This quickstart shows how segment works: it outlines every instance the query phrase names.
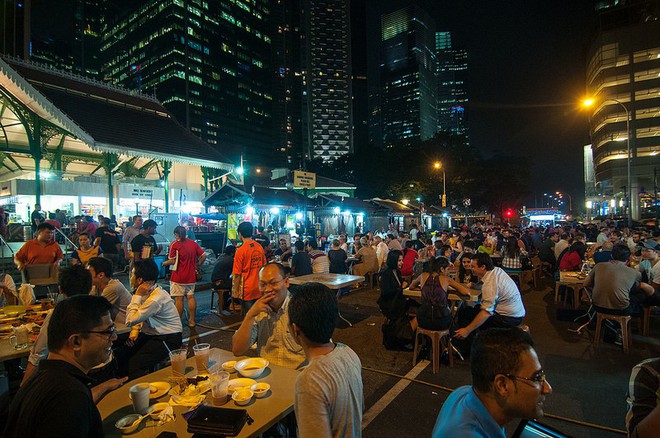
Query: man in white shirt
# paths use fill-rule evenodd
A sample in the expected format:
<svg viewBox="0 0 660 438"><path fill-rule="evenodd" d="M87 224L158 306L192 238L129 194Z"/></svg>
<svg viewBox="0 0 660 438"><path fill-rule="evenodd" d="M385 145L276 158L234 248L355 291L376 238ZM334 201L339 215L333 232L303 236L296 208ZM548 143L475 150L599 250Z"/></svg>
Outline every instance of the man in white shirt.
<svg viewBox="0 0 660 438"><path fill-rule="evenodd" d="M384 265L389 249L386 243L383 241L381 236L377 235L374 239L376 254L378 261L378 265L380 269Z"/></svg>
<svg viewBox="0 0 660 438"><path fill-rule="evenodd" d="M302 371L296 380L294 406L300 437L361 437L362 412L364 407L360 360L353 350L344 344L333 342L331 338L338 314L336 294L324 286L317 283L309 283L301 286L299 291L289 301L288 313L290 328L293 336L302 347L310 365Z"/></svg>
<svg viewBox="0 0 660 438"><path fill-rule="evenodd" d="M492 327L498 327L503 328L519 326L526 313L518 287L508 274L502 269L494 266L492 260L488 254L478 253L473 256L471 263L472 273L483 283L481 291L482 299L479 311L473 319L466 327L456 330L455 337L464 339L477 329L484 329ZM470 294L469 289L464 285L451 279L449 284L463 294Z"/></svg>
<svg viewBox="0 0 660 438"><path fill-rule="evenodd" d="M554 247L555 259L559 261L559 257L564 250L570 246L569 242L568 241L568 235L562 232L560 240L556 243Z"/></svg>
<svg viewBox="0 0 660 438"><path fill-rule="evenodd" d="M157 266L152 259L145 259L134 262L131 278L131 287L135 290L133 298L127 307L126 324L132 328L130 335L125 344L116 350L116 356L118 361L120 375L128 375L131 380L147 373L149 369L168 357L168 348L172 350L180 348L182 341L182 323L175 305L169 294L156 284L159 271Z"/></svg>
<svg viewBox="0 0 660 438"><path fill-rule="evenodd" d="M329 273L330 264L328 256L322 251L318 249L318 245L316 239L310 239L307 243L307 251L310 256L312 264L312 269L314 274L325 273Z"/></svg>
<svg viewBox="0 0 660 438"><path fill-rule="evenodd" d="M393 234L388 234L386 237L386 241L388 249L389 250L397 250L402 251L403 249L401 243Z"/></svg>

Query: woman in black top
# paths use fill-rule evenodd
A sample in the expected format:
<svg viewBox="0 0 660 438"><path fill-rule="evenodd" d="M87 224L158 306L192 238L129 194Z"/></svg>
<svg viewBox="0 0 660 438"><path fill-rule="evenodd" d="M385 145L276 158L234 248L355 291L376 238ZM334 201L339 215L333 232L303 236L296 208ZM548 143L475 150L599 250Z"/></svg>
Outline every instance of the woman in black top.
<svg viewBox="0 0 660 438"><path fill-rule="evenodd" d="M385 316L389 319L395 319L402 316L406 313L408 305L406 299L403 295L403 291L408 285L402 278L400 270L403 264L403 256L400 250L393 250L388 253L386 260L386 268L382 273L380 279L380 285L381 293L377 303Z"/></svg>
<svg viewBox="0 0 660 438"><path fill-rule="evenodd" d="M338 239L334 239L332 244L332 248L328 252L328 256L330 265L329 270L330 273L341 274L347 274L347 255L345 251L340 248L340 242Z"/></svg>

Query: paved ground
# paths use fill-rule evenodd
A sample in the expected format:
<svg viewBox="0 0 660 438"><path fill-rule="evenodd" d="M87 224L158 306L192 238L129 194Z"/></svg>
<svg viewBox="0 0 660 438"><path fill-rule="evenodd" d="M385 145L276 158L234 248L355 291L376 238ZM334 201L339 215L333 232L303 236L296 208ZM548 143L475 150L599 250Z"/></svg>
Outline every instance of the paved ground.
<svg viewBox="0 0 660 438"><path fill-rule="evenodd" d="M528 313L525 323L529 325L541 362L546 370L554 392L546 401L546 413L620 430L624 429L626 387L631 367L646 357L660 356L660 318L652 319L651 332L655 338L645 338L638 335L639 319L633 322L634 339L632 352L625 356L619 346L603 343L597 352L592 346L590 333L579 335L569 332L568 328L576 328L579 324L557 320L556 311L564 305L556 306L553 302L553 282L546 278L535 291L529 286L523 287L523 297ZM365 405L364 418L364 437L429 436L439 411L450 390L471 382L469 364L457 360L453 368L442 366L438 374L432 374L432 366L426 360L413 367L412 353L387 351L383 346L380 328L382 318L376 304L378 290L362 290L352 292L340 300L341 313L354 324L350 328L341 320L333 339L347 344L356 351L362 361ZM210 312L210 290L197 292L198 307L198 326L194 329L184 328L184 337L191 348L195 338L200 338L216 347L231 349L231 337L242 318L237 314L222 318ZM617 437L622 433L609 432L546 417L544 421L572 436L585 437ZM127 276L121 276L121 280L128 284Z"/></svg>
<svg viewBox="0 0 660 438"><path fill-rule="evenodd" d="M548 374L548 378L553 387L553 394L546 399L546 413L620 430L624 428L626 386L631 367L643 359L660 355L660 319L652 320L651 329L656 338L645 338L638 335L639 319L633 322L634 339L632 352L625 356L620 347L604 343L596 352L592 346L590 332L580 335L568 332L568 328L576 328L579 324L557 320L556 310L565 306L553 304L553 282L547 279L540 283L537 290L532 290L531 285L523 287L524 302L528 311L526 322L530 327L540 359ZM352 328L341 322L333 338L354 348L362 361L365 404L364 437L429 436L440 408L448 394L447 389L471 383L469 364L458 360L453 369L443 366L435 376L429 363L425 360L413 368L412 353L387 351L382 345L380 327L382 320L376 304L377 290L357 290L340 301L341 313L354 324ZM184 336L200 336L217 347L229 349L232 334L240 320L238 315L222 318L210 313L210 291L197 293L199 304L198 319L201 323L190 333L185 329ZM586 437L613 437L622 435L545 417L545 422L573 436Z"/></svg>

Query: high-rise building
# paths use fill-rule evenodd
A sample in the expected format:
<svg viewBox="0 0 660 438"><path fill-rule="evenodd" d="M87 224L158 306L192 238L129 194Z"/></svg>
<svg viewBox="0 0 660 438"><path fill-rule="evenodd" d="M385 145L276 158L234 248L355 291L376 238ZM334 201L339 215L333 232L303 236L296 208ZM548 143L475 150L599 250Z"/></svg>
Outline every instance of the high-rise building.
<svg viewBox="0 0 660 438"><path fill-rule="evenodd" d="M452 48L451 32L435 32L435 47L437 59L437 98L438 118L437 131L448 131L456 134L467 135L467 129L465 117L465 106L468 100L465 81L468 65L468 55L466 50Z"/></svg>
<svg viewBox="0 0 660 438"><path fill-rule="evenodd" d="M385 146L417 138L424 140L432 138L437 130L436 85L435 23L425 11L417 6L410 6L381 16L380 88L380 114L383 142Z"/></svg>
<svg viewBox="0 0 660 438"><path fill-rule="evenodd" d="M353 139L354 149L363 148L369 143L368 124L369 111L368 110L368 98L367 49L367 1L353 1L350 2L351 10L351 75L353 106Z"/></svg>
<svg viewBox="0 0 660 438"><path fill-rule="evenodd" d="M352 110L350 9L349 0L305 0L302 4L304 19L304 26L302 38L303 47L302 54L303 78L303 125L304 143L308 146L307 157L313 159L331 160L353 151L353 129Z"/></svg>
<svg viewBox="0 0 660 438"><path fill-rule="evenodd" d="M29 14L26 15L25 10L30 8L29 1L26 7L25 2L17 0L0 0L0 53L25 59L29 58L29 42L26 42L27 36L26 29L29 29Z"/></svg>
<svg viewBox="0 0 660 438"><path fill-rule="evenodd" d="M593 99L590 123L596 190L607 199L615 199L625 205L630 193L630 205L632 216L635 220L644 214L644 206L656 200L655 173L660 164L660 93L660 0L630 0L626 2L611 2L600 5L595 33L588 53L586 86L588 95ZM627 171L630 164L630 177Z"/></svg>
<svg viewBox="0 0 660 438"><path fill-rule="evenodd" d="M267 162L276 166L284 157L273 153L274 143L278 152L282 147L273 134L273 109L270 22L270 1L245 0L219 1L185 0L159 1L108 0L108 9L104 16L101 52L104 60L103 79L154 95L195 134L235 160L240 152L250 165Z"/></svg>

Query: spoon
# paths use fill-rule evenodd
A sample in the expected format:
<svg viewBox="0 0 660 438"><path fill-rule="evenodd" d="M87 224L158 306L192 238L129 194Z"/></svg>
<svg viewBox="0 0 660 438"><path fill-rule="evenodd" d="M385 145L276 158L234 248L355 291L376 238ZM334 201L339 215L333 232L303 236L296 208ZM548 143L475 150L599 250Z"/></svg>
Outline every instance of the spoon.
<svg viewBox="0 0 660 438"><path fill-rule="evenodd" d="M133 428L137 428L138 425L146 418L147 418L147 415L139 415L139 418L138 418L128 427Z"/></svg>

